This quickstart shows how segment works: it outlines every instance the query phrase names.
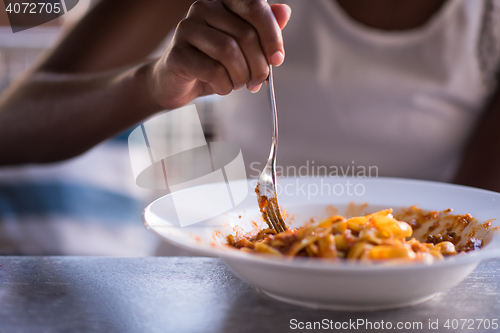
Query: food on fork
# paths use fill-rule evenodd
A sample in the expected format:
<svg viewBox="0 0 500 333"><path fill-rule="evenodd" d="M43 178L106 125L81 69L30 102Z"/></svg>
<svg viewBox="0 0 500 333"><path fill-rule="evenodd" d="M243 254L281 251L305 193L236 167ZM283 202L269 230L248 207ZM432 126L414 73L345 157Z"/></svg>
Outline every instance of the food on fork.
<svg viewBox="0 0 500 333"><path fill-rule="evenodd" d="M252 237L244 237L236 241L232 234L227 237L229 245L246 252L271 254L276 256L329 258L335 260L347 259L363 261L373 260L378 261L420 261L431 262L463 252L479 248L481 244L475 247L465 246L456 247L456 238L448 237L444 240L436 237L430 238L428 242L421 242L411 237L413 233L412 226L408 223L397 219L392 215L393 209L385 209L369 215L348 218L338 215L333 215L321 221L309 223L297 229L288 230L278 234L272 229L261 230L258 234Z"/></svg>
<svg viewBox="0 0 500 333"><path fill-rule="evenodd" d="M264 212L265 206L266 208L269 202L267 197L265 196L261 196L260 193L260 187L258 183L255 189L255 190L255 191L257 195L258 205L261 213Z"/></svg>
<svg viewBox="0 0 500 333"><path fill-rule="evenodd" d="M278 232L282 232L288 229L281 214L277 199L276 193L270 198L265 195L262 195L260 188L260 184L258 183L255 189L257 196L258 205L263 218L269 227L269 228Z"/></svg>

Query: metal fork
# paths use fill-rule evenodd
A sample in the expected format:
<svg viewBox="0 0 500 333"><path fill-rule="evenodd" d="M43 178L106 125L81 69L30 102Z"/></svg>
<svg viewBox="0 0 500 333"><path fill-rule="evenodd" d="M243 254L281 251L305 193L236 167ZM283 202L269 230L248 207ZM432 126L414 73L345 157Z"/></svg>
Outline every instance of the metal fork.
<svg viewBox="0 0 500 333"><path fill-rule="evenodd" d="M273 80L273 71L272 66L269 66L269 75L266 81L267 90L272 116L273 133L270 154L267 162L260 176L255 190L257 194L260 209L263 217L269 227L279 233L287 230L284 220L279 209L276 191L276 157L278 134L278 123Z"/></svg>

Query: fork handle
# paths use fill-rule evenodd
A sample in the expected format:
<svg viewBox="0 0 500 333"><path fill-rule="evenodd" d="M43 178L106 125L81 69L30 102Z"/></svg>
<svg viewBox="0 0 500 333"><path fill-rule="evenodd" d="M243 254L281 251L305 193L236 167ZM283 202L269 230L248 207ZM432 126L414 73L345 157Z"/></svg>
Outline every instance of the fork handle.
<svg viewBox="0 0 500 333"><path fill-rule="evenodd" d="M273 161L273 171L275 171L276 163L275 155L277 150L278 130L278 122L276 105L273 78L273 66L269 65L269 75L266 80L267 92L272 115L272 144L269 157L269 160ZM273 178L275 178L275 172L273 172Z"/></svg>

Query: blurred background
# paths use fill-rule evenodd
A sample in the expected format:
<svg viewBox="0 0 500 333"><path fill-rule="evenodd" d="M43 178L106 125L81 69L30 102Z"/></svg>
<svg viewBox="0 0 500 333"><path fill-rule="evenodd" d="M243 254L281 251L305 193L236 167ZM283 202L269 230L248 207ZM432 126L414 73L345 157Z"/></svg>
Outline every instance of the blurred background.
<svg viewBox="0 0 500 333"><path fill-rule="evenodd" d="M100 255L123 256L177 255L185 253L160 242L158 238L146 230L142 223L141 214L146 205L166 193L166 191L142 189L136 185L131 169L127 144L129 130L116 137L100 144L84 154L70 160L48 165L36 165L0 167L0 254L15 255ZM0 92L21 77L24 72L32 66L36 59L56 44L58 40L96 1L80 0L73 10L59 18L37 27L16 33L12 32L3 1L0 5ZM196 102L207 141L211 141L214 129L212 99L206 98ZM170 130L168 140L172 145L179 140L190 140L189 122L182 122L183 131ZM165 46L165 42L151 57L161 54Z"/></svg>

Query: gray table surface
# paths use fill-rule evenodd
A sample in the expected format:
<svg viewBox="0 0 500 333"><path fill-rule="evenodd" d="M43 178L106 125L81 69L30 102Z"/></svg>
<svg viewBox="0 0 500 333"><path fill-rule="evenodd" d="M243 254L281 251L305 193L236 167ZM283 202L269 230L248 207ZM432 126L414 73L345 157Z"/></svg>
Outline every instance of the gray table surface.
<svg viewBox="0 0 500 333"><path fill-rule="evenodd" d="M462 283L421 305L397 310L374 312L339 312L308 309L283 303L269 298L233 274L219 259L186 257L114 258L89 257L0 257L0 332L171 332L293 332L306 330L291 329L291 320L304 323L324 320L336 322L363 320L396 324L400 322L423 322L423 329L418 332L499 332L500 329L447 329L443 327L447 319L500 319L500 260L484 262ZM433 323L438 319L439 330L428 330L429 318ZM371 330L359 329L354 331L366 332Z"/></svg>

